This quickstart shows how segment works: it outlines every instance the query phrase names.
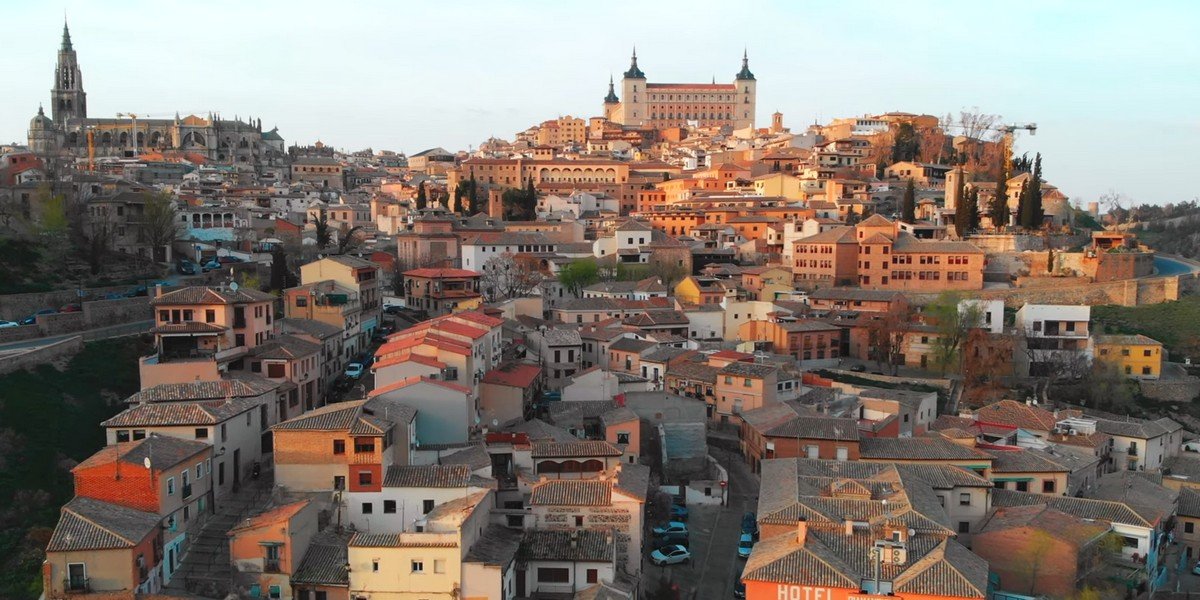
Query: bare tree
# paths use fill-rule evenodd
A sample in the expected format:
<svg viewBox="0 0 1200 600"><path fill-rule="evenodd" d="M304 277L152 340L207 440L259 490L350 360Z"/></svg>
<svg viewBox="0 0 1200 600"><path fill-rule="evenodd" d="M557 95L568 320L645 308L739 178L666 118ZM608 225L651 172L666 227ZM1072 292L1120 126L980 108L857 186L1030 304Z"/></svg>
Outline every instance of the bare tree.
<svg viewBox="0 0 1200 600"><path fill-rule="evenodd" d="M482 280L485 296L492 300L497 300L527 296L540 285L547 276L538 269L536 258L519 256L509 253L505 253L490 258L484 263Z"/></svg>
<svg viewBox="0 0 1200 600"><path fill-rule="evenodd" d="M180 234L174 198L167 192L152 193L145 201L141 218L137 225L140 240L150 246L153 260L157 262L165 262L167 255L166 248L170 247L178 238Z"/></svg>
<svg viewBox="0 0 1200 600"><path fill-rule="evenodd" d="M996 125L1002 120L999 115L983 113L978 106L961 109L958 115L948 114L943 118L942 128L952 130L957 134L965 136L971 139L985 141L994 141L999 138L1000 134L996 129Z"/></svg>
<svg viewBox="0 0 1200 600"><path fill-rule="evenodd" d="M867 322L868 346L868 359L874 361L881 371L886 366L889 374L894 375L897 371L897 364L902 352L904 334L902 330L904 325L908 322L908 315L900 310L893 309L886 312L870 316Z"/></svg>
<svg viewBox="0 0 1200 600"><path fill-rule="evenodd" d="M361 226L350 227L348 223L343 223L338 231L338 253L341 254L357 249L362 244L364 237Z"/></svg>

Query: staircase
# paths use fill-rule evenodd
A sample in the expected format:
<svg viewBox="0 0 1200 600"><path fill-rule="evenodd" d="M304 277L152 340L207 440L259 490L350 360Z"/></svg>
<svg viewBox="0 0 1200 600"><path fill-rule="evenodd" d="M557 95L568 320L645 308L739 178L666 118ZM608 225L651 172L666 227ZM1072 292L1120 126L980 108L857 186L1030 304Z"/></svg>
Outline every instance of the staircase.
<svg viewBox="0 0 1200 600"><path fill-rule="evenodd" d="M232 592L233 573L230 554L228 532L241 521L260 512L270 499L272 484L269 477L262 477L256 481L248 481L238 490L218 500L216 513L210 516L199 531L193 537L181 559L181 563L164 591L201 596L207 598L224 598Z"/></svg>

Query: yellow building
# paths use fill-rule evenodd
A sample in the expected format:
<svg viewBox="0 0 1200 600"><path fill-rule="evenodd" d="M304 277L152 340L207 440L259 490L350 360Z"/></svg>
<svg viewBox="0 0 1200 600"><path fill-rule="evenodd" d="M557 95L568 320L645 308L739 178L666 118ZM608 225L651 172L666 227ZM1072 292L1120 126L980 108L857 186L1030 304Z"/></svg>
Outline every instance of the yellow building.
<svg viewBox="0 0 1200 600"><path fill-rule="evenodd" d="M1094 342L1094 356L1096 361L1112 365L1121 373L1131 378L1151 380L1160 378L1163 359L1163 344L1144 335L1098 335L1093 338Z"/></svg>

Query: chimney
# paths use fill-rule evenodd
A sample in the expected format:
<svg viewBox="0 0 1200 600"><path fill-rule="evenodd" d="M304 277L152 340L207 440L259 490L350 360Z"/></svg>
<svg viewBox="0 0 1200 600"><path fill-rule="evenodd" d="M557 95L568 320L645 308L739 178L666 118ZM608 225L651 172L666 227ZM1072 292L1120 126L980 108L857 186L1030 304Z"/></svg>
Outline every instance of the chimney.
<svg viewBox="0 0 1200 600"><path fill-rule="evenodd" d="M572 549L576 549L578 544L578 530L573 530L570 534L570 546Z"/></svg>
<svg viewBox="0 0 1200 600"><path fill-rule="evenodd" d="M846 536L853 536L854 525L853 521L847 516L844 520L844 531Z"/></svg>
<svg viewBox="0 0 1200 600"><path fill-rule="evenodd" d="M161 283L157 283L156 285L155 283L155 298L161 297L163 294L163 287Z"/></svg>
<svg viewBox="0 0 1200 600"><path fill-rule="evenodd" d="M807 527L807 523L805 518L801 517L797 522L797 542L800 546L804 546L806 541Z"/></svg>

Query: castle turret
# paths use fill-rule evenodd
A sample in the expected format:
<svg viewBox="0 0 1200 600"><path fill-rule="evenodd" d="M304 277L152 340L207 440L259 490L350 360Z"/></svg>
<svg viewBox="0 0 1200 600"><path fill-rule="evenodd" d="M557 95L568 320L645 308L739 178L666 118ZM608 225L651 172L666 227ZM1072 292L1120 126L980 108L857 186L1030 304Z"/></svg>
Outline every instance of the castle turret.
<svg viewBox="0 0 1200 600"><path fill-rule="evenodd" d="M627 126L638 126L648 119L648 95L646 91L646 75L638 66L636 51L634 46L630 67L624 74L622 84L623 91L621 109L615 112L619 113L619 118L614 119Z"/></svg>
<svg viewBox="0 0 1200 600"><path fill-rule="evenodd" d="M734 121L734 129L754 128L756 101L756 80L748 65L748 52L744 50L741 69L737 74L735 80L737 91L738 104L735 108Z"/></svg>

